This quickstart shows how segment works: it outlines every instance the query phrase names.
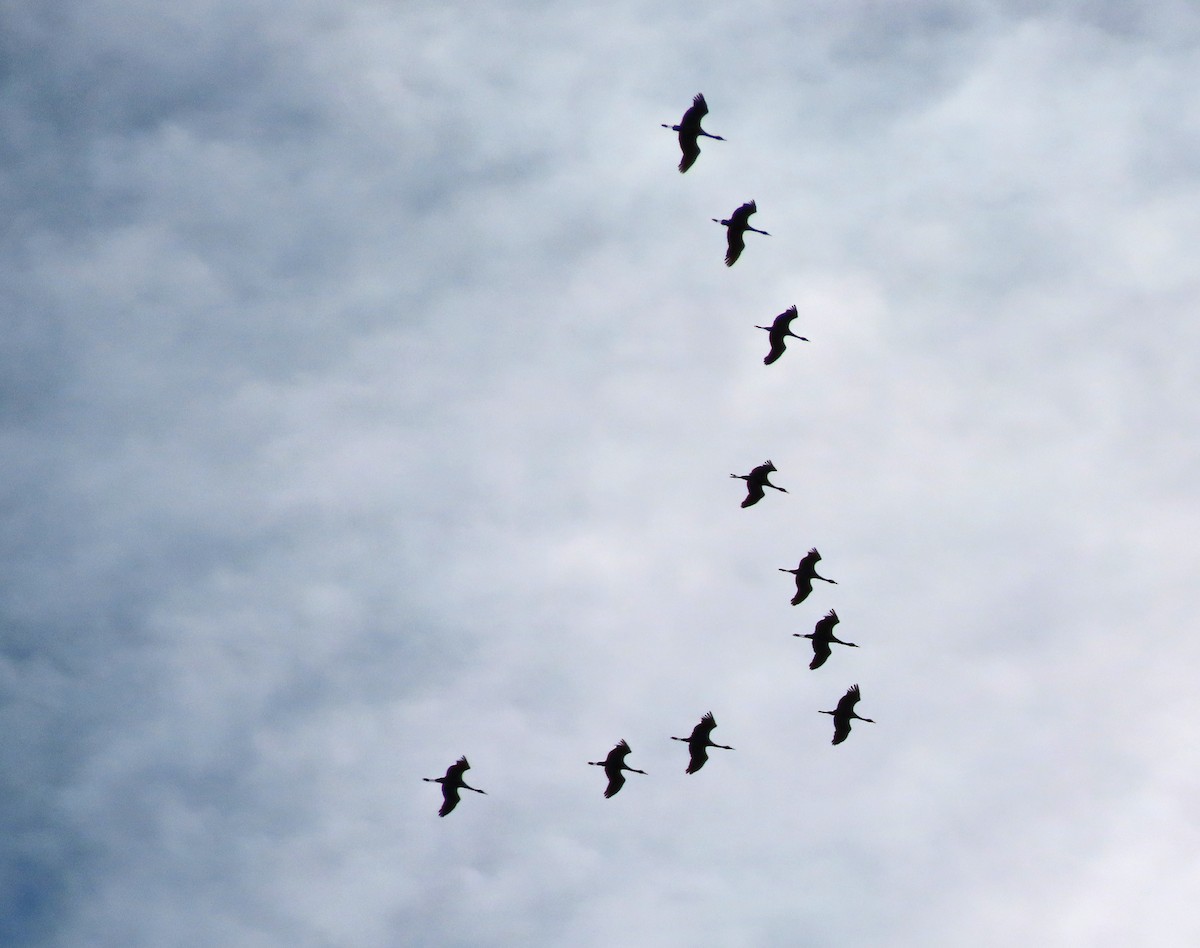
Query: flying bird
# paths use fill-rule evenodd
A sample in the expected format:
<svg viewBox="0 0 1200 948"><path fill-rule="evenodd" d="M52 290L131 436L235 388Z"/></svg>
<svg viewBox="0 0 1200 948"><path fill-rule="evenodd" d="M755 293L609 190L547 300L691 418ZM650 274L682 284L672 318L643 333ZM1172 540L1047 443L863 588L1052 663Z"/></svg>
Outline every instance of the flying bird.
<svg viewBox="0 0 1200 948"><path fill-rule="evenodd" d="M705 132L701 127L702 118L708 114L708 108L703 94L698 94L694 97L692 106L687 109L678 125L668 125L663 122L662 127L677 131L682 155L678 170L683 174L694 164L700 153L698 138L703 137L724 141L723 137Z"/></svg>
<svg viewBox="0 0 1200 948"><path fill-rule="evenodd" d="M626 766L625 761L631 749L625 740L621 740L608 754L603 761L588 762L592 765L604 767L608 780L608 784L604 794L605 798L610 798L620 791L626 781L622 771L627 771L645 774L645 771Z"/></svg>
<svg viewBox="0 0 1200 948"><path fill-rule="evenodd" d="M485 791L467 785L463 779L463 774L471 767L464 755L448 768L444 776L437 778L422 778L426 782L434 782L442 784L443 803L438 815L443 818L452 811L459 802L459 789L467 789L485 795Z"/></svg>
<svg viewBox="0 0 1200 948"><path fill-rule="evenodd" d="M716 726L715 720L711 712L707 712L694 728L688 738L672 737L673 740L684 741L689 744L690 760L686 772L690 774L696 772L703 767L708 758L707 747L714 747L724 749L734 749L730 746L717 744L710 740L711 733Z"/></svg>
<svg viewBox="0 0 1200 948"><path fill-rule="evenodd" d="M860 698L860 690L858 684L853 684L839 701L835 711L824 711L818 712L833 715L835 728L832 744L836 745L844 741L850 732L851 728L851 720L856 719L870 723L874 723L873 719L864 718L857 714L854 709Z"/></svg>
<svg viewBox="0 0 1200 948"><path fill-rule="evenodd" d="M795 633L793 637L802 637L810 639L813 647L814 656L809 666L810 670L818 668L832 655L830 645L835 643L851 647L858 647L855 643L842 641L833 634L833 629L840 621L835 610L831 609L828 614L817 622L812 633L803 634Z"/></svg>
<svg viewBox="0 0 1200 948"><path fill-rule="evenodd" d="M790 327L793 320L797 318L797 307L793 305L776 317L771 326L755 326L769 332L770 351L763 361L767 365L774 363L786 351L786 337L792 337L805 341L809 340L805 337L801 337L791 331Z"/></svg>
<svg viewBox="0 0 1200 948"><path fill-rule="evenodd" d="M754 200L743 204L726 220L711 219L715 222L727 227L727 251L725 259L726 266L732 266L739 257L744 248L744 235L746 231L752 231L763 235L770 236L767 232L753 227L748 224L748 218L758 210Z"/></svg>
<svg viewBox="0 0 1200 948"><path fill-rule="evenodd" d="M836 585L836 581L819 576L816 572L816 565L822 558L816 548L812 548L800 561L795 570L779 568L782 572L794 574L796 583L796 592L791 601L792 606L802 603L812 591L812 581L816 579Z"/></svg>
<svg viewBox="0 0 1200 948"><path fill-rule="evenodd" d="M747 475L730 474L731 478L744 479L747 483L747 495L740 505L744 508L756 504L765 494L764 487L770 487L781 492L787 492L787 490L769 482L769 475L777 470L772 461L768 460L762 464L756 467Z"/></svg>

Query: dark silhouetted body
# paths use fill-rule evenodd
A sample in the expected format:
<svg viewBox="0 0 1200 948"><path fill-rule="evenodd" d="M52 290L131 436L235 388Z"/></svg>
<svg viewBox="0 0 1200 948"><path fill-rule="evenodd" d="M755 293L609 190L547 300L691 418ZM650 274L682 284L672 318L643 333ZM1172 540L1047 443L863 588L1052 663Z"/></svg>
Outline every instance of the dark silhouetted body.
<svg viewBox="0 0 1200 948"><path fill-rule="evenodd" d="M725 258L726 265L731 266L736 262L744 248L744 235L746 231L750 231L769 236L767 232L753 227L748 224L749 217L757 211L756 204L753 200L742 205L726 220L711 219L715 222L727 227L727 252Z"/></svg>
<svg viewBox="0 0 1200 948"><path fill-rule="evenodd" d="M747 483L747 497L741 502L741 507L745 508L753 505L763 498L766 486L781 492L787 492L787 490L769 482L769 475L777 470L772 461L768 460L763 464L757 466L747 475L730 474L731 478L744 479Z"/></svg>
<svg viewBox="0 0 1200 948"><path fill-rule="evenodd" d="M810 669L816 669L823 665L831 654L831 644L840 644L851 647L858 647L855 643L842 641L833 634L833 629L840 621L835 610L830 610L828 614L817 622L813 632L803 635L796 633L793 637L804 637L811 640L814 652L814 656L809 666Z"/></svg>
<svg viewBox="0 0 1200 948"><path fill-rule="evenodd" d="M812 581L816 579L833 584L837 582L820 576L816 573L816 564L821 561L821 556L814 547L800 561L797 568L793 570L779 568L779 571L794 574L796 583L796 592L791 601L792 606L798 605L804 601L812 591Z"/></svg>
<svg viewBox="0 0 1200 948"><path fill-rule="evenodd" d="M835 710L818 712L832 715L834 719L835 730L832 744L836 745L844 741L850 733L852 720L856 719L874 724L874 720L862 717L855 712L855 706L861 698L859 686L854 683L839 701Z"/></svg>
<svg viewBox="0 0 1200 948"><path fill-rule="evenodd" d="M808 341L806 337L801 337L791 331L790 327L793 320L797 318L797 307L793 305L776 317L770 327L764 326L755 326L769 332L770 351L764 359L764 364L769 365L775 362L783 353L786 349L786 338L790 336L804 341Z"/></svg>
<svg viewBox="0 0 1200 948"><path fill-rule="evenodd" d="M672 737L673 740L684 741L689 744L690 760L685 772L691 774L701 769L708 759L707 747L714 747L724 749L734 749L730 746L713 743L710 738L716 723L712 713L708 711L694 728L689 738Z"/></svg>
<svg viewBox="0 0 1200 948"><path fill-rule="evenodd" d="M625 761L631 750L626 741L622 740L608 753L604 761L589 762L590 765L603 766L608 780L608 784L604 794L605 798L610 798L620 791L626 781L622 771L629 771L645 775L645 771L626 766Z"/></svg>
<svg viewBox="0 0 1200 948"><path fill-rule="evenodd" d="M427 782L436 782L442 784L443 803L438 815L444 817L453 810L460 800L459 789L467 789L482 794L486 792L467 785L463 779L463 774L471 767L464 755L455 763L449 767L443 777L435 778L422 778Z"/></svg>
<svg viewBox="0 0 1200 948"><path fill-rule="evenodd" d="M677 131L682 157L679 166L680 173L685 173L695 162L701 151L698 144L698 137L705 137L723 141L723 137L705 132L701 127L702 118L709 113L703 94L697 94L693 100L693 105L687 109L678 125L668 125L664 123L662 127Z"/></svg>

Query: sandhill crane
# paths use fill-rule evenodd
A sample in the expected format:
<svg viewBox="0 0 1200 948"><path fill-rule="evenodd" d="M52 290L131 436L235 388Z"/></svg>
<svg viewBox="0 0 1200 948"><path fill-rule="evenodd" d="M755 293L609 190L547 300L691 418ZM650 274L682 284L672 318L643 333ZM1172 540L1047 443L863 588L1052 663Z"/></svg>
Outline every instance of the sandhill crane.
<svg viewBox="0 0 1200 948"><path fill-rule="evenodd" d="M443 777L435 778L422 778L427 782L436 782L442 784L443 803L438 815L444 817L453 810L460 800L459 793L460 789L466 789L483 794L486 792L467 785L463 779L463 774L471 767L464 755L459 760L449 767Z"/></svg>
<svg viewBox="0 0 1200 948"><path fill-rule="evenodd" d="M816 548L812 548L800 561L795 570L779 568L782 572L794 574L796 583L796 592L791 601L792 606L802 603L812 591L812 581L816 579L836 585L836 581L819 576L816 572L816 565L822 558Z"/></svg>
<svg viewBox="0 0 1200 948"><path fill-rule="evenodd" d="M833 629L840 621L835 610L831 609L828 614L817 622L812 633L803 634L795 633L793 637L804 637L810 639L813 647L814 656L809 666L810 670L818 668L829 658L831 652L830 645L835 643L851 647L859 647L854 643L842 641L833 634Z"/></svg>
<svg viewBox="0 0 1200 948"><path fill-rule="evenodd" d="M668 125L663 122L662 127L678 132L678 138L682 156L679 166L679 172L684 173L693 165L700 154L698 140L700 136L725 141L723 137L705 132L701 127L702 118L708 114L708 108L703 94L698 94L694 97L692 106L687 109L678 125Z"/></svg>
<svg viewBox="0 0 1200 948"><path fill-rule="evenodd" d="M710 740L711 733L716 726L715 720L711 712L707 712L693 729L691 734L688 738L672 737L673 740L684 741L689 744L690 760L685 772L690 774L696 772L703 767L708 758L707 747L714 747L724 749L734 749L730 746L717 744Z"/></svg>
<svg viewBox="0 0 1200 948"><path fill-rule="evenodd" d="M861 696L858 684L853 684L839 701L835 711L824 711L818 712L833 715L835 728L832 744L836 745L844 741L850 732L851 727L850 720L857 719L871 723L875 722L871 719L864 718L857 714L854 709Z"/></svg>
<svg viewBox="0 0 1200 948"><path fill-rule="evenodd" d="M629 771L645 775L646 771L626 766L625 760L631 749L625 740L621 740L608 754L603 761L588 762L590 765L603 766L609 782L604 793L605 798L610 798L620 791L626 780L622 771Z"/></svg>
<svg viewBox="0 0 1200 948"><path fill-rule="evenodd" d="M807 337L801 337L791 331L790 326L792 321L796 319L798 314L796 305L793 305L775 318L771 326L755 326L769 332L770 351L763 361L767 365L774 363L783 353L786 349L786 337L793 337L803 341L808 341Z"/></svg>
<svg viewBox="0 0 1200 948"><path fill-rule="evenodd" d="M711 219L715 222L727 227L727 251L725 259L726 266L732 266L737 260L744 248L744 232L751 231L768 236L768 232L753 227L748 224L749 217L757 211L756 204L753 200L742 205L726 220Z"/></svg>
<svg viewBox="0 0 1200 948"><path fill-rule="evenodd" d="M768 460L762 464L756 467L747 475L730 474L731 478L742 479L747 482L747 495L740 505L744 508L752 506L762 499L765 493L764 488L770 487L781 492L787 492L787 490L769 482L769 474L777 470L772 461Z"/></svg>

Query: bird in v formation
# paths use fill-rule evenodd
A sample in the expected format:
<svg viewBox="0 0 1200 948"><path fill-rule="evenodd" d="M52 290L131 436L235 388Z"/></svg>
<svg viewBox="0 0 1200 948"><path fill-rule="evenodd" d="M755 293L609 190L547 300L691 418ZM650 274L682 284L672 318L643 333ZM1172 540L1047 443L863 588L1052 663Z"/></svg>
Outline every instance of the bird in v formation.
<svg viewBox="0 0 1200 948"><path fill-rule="evenodd" d="M744 249L744 234L748 231L770 236L768 232L755 228L748 223L749 217L757 211L756 201L752 200L738 207L728 219L711 219L727 228L727 250L725 258L725 265L731 267L737 260Z"/></svg>
<svg viewBox="0 0 1200 948"><path fill-rule="evenodd" d="M794 633L793 637L802 637L810 639L813 648L814 656L809 666L810 669L816 669L822 666L831 654L831 644L840 644L851 647L859 647L854 643L841 640L833 634L833 629L840 621L835 610L831 609L826 616L816 622L813 632L804 634Z"/></svg>
<svg viewBox="0 0 1200 948"><path fill-rule="evenodd" d="M698 141L701 136L720 141L726 140L721 136L710 134L701 128L702 119L708 114L708 106L702 93L693 97L693 105L686 110L678 125L669 125L662 123L663 127L677 132L682 156L678 167L681 174L685 173L695 162L701 152Z"/></svg>
<svg viewBox="0 0 1200 948"><path fill-rule="evenodd" d="M443 803L438 813L439 817L444 817L456 807L460 799L459 793L460 789L467 789L482 794L487 792L467 785L462 776L470 767L466 757L462 757L448 768L444 776L437 778L422 778L426 782L433 782L442 784Z"/></svg>
<svg viewBox="0 0 1200 948"><path fill-rule="evenodd" d="M796 569L779 568L780 572L790 573L795 576L796 592L791 601L792 606L798 605L806 600L812 591L812 581L816 579L832 584L837 584L835 580L828 579L817 574L815 565L823 559L816 548L812 548L800 561Z"/></svg>
<svg viewBox="0 0 1200 948"><path fill-rule="evenodd" d="M838 702L835 710L818 712L833 715L835 729L832 744L836 745L844 742L850 733L852 720L860 720L870 723L876 723L871 719L862 717L854 710L861 697L859 684L853 684Z"/></svg>
<svg viewBox="0 0 1200 948"><path fill-rule="evenodd" d="M604 768L608 781L604 794L604 798L610 798L620 791L626 781L623 771L645 774L647 772L626 765L626 757L632 750L623 738L607 755L603 761L590 761L589 765L600 766Z"/></svg>
<svg viewBox="0 0 1200 948"><path fill-rule="evenodd" d="M747 497L741 502L741 507L746 508L755 504L764 497L766 486L781 492L787 492L787 490L769 482L769 475L777 470L772 461L768 460L754 468L746 475L729 474L731 478L742 479L747 482Z"/></svg>
<svg viewBox="0 0 1200 948"><path fill-rule="evenodd" d="M790 337L805 341L810 341L805 337L800 336L791 331L790 325L797 317L797 305L792 305L782 313L775 317L771 326L755 326L769 332L770 351L763 361L765 365L770 365L779 359L786 349L786 339Z"/></svg>
<svg viewBox="0 0 1200 948"><path fill-rule="evenodd" d="M688 743L690 757L688 766L685 772L689 774L695 773L704 766L708 759L708 748L735 749L730 746L717 744L711 741L711 733L717 725L711 711L705 714L700 721L693 729L689 737L685 738L672 736L672 740L682 741Z"/></svg>

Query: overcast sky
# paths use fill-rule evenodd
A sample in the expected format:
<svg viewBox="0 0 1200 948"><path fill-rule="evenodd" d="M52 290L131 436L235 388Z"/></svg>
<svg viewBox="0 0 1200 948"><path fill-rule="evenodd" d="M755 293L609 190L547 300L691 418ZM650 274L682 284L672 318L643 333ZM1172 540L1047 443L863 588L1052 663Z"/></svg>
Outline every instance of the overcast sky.
<svg viewBox="0 0 1200 948"><path fill-rule="evenodd" d="M36 946L379 946L1190 946L1200 943L1200 639L1200 318L1200 10L1187 1L845 0L719 4L288 0L10 0L0 4L0 623L0 943ZM700 161L682 176L673 124L699 91L711 106ZM727 270L720 219L751 198L760 208L742 260ZM833 607L850 642L815 672L804 632ZM681 736L711 709L724 750L691 776ZM465 753L477 788L444 820L434 777ZM814 545L831 584L792 608L790 568ZM741 474L770 457L787 492L743 510ZM595 761L623 738L638 774L610 801ZM835 748L827 710L857 681L865 723ZM765 323L795 303L800 341L767 367Z"/></svg>

